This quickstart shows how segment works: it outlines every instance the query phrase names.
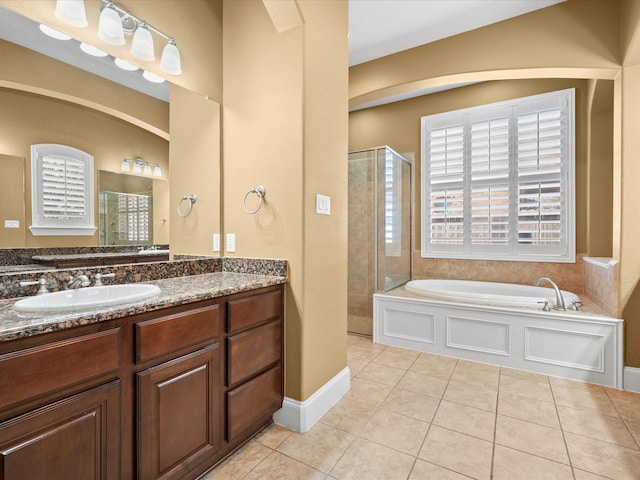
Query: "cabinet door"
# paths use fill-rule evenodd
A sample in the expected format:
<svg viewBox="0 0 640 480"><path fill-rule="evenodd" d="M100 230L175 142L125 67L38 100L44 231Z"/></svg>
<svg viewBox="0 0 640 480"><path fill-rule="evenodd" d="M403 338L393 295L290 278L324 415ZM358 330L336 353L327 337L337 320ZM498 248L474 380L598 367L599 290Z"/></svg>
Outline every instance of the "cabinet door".
<svg viewBox="0 0 640 480"><path fill-rule="evenodd" d="M219 450L222 438L219 401L220 390L219 379L219 354L218 343L206 348L143 371L137 374L138 396L138 479L143 480L160 478L167 479L186 479L190 471L215 454Z"/></svg>
<svg viewBox="0 0 640 480"><path fill-rule="evenodd" d="M93 479L116 480L120 479L120 416L119 412L120 394L119 381L115 381L43 407L0 424L0 477L4 480L48 480L54 478L69 480L88 480Z"/></svg>

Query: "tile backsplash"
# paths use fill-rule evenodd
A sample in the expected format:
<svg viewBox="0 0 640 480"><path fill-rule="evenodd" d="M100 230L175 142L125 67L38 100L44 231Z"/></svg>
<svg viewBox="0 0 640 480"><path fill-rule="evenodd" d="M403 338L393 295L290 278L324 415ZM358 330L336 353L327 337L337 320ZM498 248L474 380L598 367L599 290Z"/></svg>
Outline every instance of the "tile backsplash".
<svg viewBox="0 0 640 480"><path fill-rule="evenodd" d="M413 276L414 279L429 278L475 280L522 284L534 285L540 277L550 277L560 288L580 295L584 293L583 278L584 255L578 255L575 263L548 263L504 261L445 259L420 258L420 251L414 251Z"/></svg>

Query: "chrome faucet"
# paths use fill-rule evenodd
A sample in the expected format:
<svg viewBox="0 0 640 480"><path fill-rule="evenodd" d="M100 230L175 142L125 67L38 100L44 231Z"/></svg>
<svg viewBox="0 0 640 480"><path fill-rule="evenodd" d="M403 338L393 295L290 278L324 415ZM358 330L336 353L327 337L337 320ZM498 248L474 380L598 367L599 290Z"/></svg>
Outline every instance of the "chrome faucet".
<svg viewBox="0 0 640 480"><path fill-rule="evenodd" d="M556 284L550 278L544 277L537 280L536 286L540 286L540 284L546 282L550 283L555 291L556 297L556 301L555 310L566 311L566 308L563 297L560 290Z"/></svg>
<svg viewBox="0 0 640 480"><path fill-rule="evenodd" d="M68 281L65 285L65 289L76 289L80 287L85 287L89 286L91 282L86 275L82 274L74 278L73 276L69 276Z"/></svg>

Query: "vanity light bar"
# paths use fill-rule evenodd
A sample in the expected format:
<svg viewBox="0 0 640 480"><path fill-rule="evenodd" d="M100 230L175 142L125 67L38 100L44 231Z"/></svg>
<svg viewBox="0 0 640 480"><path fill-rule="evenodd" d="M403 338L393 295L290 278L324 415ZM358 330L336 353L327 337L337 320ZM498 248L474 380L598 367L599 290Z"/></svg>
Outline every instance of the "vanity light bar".
<svg viewBox="0 0 640 480"><path fill-rule="evenodd" d="M102 6L98 24L98 30L97 35L102 41L111 45L119 46L126 45L125 34L133 34L130 50L131 55L142 61L151 62L155 60L155 52L152 33L162 38L166 43L160 59L160 67L162 71L171 75L178 75L182 73L180 52L174 39L110 0L102 0ZM56 0L56 16L72 26L83 28L87 26L84 0ZM150 81L158 83L161 77L154 74L151 78L144 76Z"/></svg>
<svg viewBox="0 0 640 480"><path fill-rule="evenodd" d="M135 174L142 174L150 176L158 177L162 177L162 172L161 168L158 164L152 163L147 162L140 158L128 159L124 158L121 165L121 171L126 172L131 172ZM153 169L151 168L153 165Z"/></svg>

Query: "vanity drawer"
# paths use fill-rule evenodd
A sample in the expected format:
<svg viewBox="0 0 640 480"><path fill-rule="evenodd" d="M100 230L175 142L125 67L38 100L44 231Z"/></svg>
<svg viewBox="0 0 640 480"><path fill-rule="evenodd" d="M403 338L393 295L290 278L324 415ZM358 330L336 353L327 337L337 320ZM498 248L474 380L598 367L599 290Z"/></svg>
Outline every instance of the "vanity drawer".
<svg viewBox="0 0 640 480"><path fill-rule="evenodd" d="M228 320L227 331L231 333L277 318L281 316L282 303L281 290L278 290L270 292L256 295L228 302Z"/></svg>
<svg viewBox="0 0 640 480"><path fill-rule="evenodd" d="M115 372L120 366L120 328L115 328L106 331L90 334L0 355L0 370L2 374L2 387L0 391L0 409L50 392L63 389L85 381Z"/></svg>
<svg viewBox="0 0 640 480"><path fill-rule="evenodd" d="M228 440L232 441L255 423L267 419L282 406L282 371L280 365L268 371L227 393L228 418L227 429Z"/></svg>
<svg viewBox="0 0 640 480"><path fill-rule="evenodd" d="M216 304L184 312L164 316L154 319L140 322L135 325L136 337L136 362L139 363L154 358L197 344L210 340L214 340L218 335L220 322L220 307Z"/></svg>
<svg viewBox="0 0 640 480"><path fill-rule="evenodd" d="M232 336L227 338L228 366L228 385L234 385L252 376L262 370L280 361L281 357L282 344L281 319L272 322Z"/></svg>

